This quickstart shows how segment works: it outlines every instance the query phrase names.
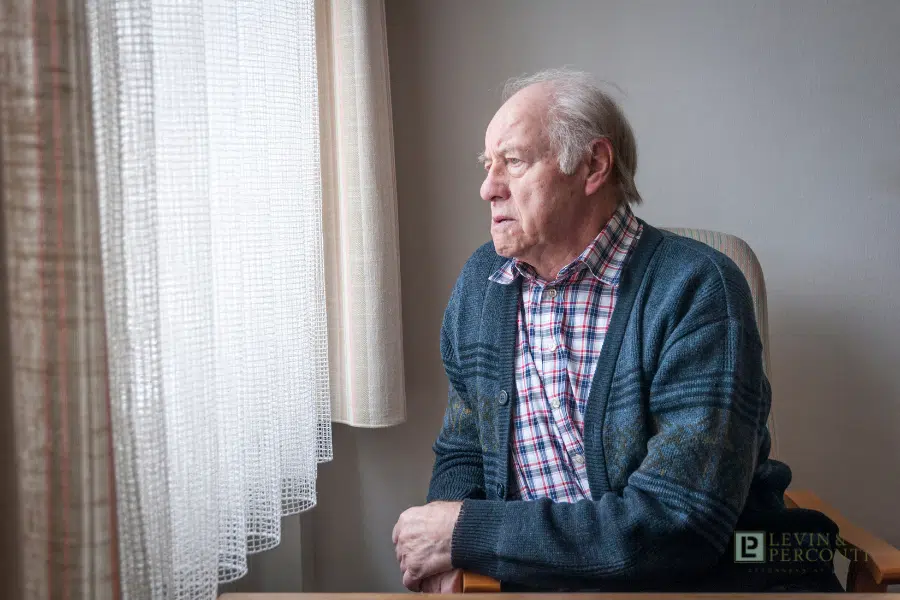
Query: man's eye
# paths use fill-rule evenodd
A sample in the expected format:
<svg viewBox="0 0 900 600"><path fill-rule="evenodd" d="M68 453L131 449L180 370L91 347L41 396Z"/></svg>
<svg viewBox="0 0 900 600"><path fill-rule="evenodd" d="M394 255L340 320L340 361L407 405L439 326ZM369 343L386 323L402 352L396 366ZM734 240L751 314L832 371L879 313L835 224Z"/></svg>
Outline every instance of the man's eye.
<svg viewBox="0 0 900 600"><path fill-rule="evenodd" d="M518 166L524 162L520 159L512 157L508 157L510 158L507 158L507 162L512 166Z"/></svg>

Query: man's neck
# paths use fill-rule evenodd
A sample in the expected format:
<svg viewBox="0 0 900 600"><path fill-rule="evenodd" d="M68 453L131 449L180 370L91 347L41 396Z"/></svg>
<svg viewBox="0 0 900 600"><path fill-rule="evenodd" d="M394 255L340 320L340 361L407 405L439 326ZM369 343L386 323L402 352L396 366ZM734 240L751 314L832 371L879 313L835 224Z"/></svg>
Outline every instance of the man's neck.
<svg viewBox="0 0 900 600"><path fill-rule="evenodd" d="M589 216L578 224L573 234L553 245L544 249L540 254L525 260L537 273L539 277L547 281L554 281L561 270L579 256L597 236L601 233L617 210L618 205L613 205L611 209L606 208Z"/></svg>

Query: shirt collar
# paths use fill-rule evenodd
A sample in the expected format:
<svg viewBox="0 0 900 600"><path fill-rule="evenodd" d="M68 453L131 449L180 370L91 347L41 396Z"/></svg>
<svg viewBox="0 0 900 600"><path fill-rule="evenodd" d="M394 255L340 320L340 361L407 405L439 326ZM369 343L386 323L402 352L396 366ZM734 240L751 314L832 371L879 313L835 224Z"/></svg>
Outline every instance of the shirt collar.
<svg viewBox="0 0 900 600"><path fill-rule="evenodd" d="M640 231L640 224L627 203L622 203L617 209L604 228L588 245L577 258L561 269L555 280L565 279L578 270L586 268L596 278L606 285L614 286L618 284L629 251ZM505 285L512 283L520 276L532 281L538 277L532 266L515 258L508 260L489 277L490 281Z"/></svg>

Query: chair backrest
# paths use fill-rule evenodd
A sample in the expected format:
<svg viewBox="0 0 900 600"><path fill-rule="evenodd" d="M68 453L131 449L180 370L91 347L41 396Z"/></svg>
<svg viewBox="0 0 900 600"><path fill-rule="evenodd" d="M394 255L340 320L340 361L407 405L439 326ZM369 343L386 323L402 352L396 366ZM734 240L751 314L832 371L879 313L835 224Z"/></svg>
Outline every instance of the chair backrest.
<svg viewBox="0 0 900 600"><path fill-rule="evenodd" d="M756 319L763 346L763 368L769 374L769 348L766 288L762 269L757 257L747 242L736 236L729 234L708 230L692 228L663 228L673 233L702 242L723 253L734 261L742 272L749 286L753 299ZM770 434L772 446L770 456L775 459L777 452L777 446L775 420L774 400L767 424Z"/></svg>

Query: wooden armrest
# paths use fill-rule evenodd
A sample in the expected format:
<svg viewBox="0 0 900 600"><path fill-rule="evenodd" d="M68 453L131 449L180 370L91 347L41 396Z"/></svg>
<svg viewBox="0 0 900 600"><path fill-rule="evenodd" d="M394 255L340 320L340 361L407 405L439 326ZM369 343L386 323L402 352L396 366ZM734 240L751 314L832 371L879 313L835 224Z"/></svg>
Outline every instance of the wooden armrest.
<svg viewBox="0 0 900 600"><path fill-rule="evenodd" d="M815 510L825 514L838 526L841 539L859 552L854 558L866 567L875 583L880 586L900 583L900 551L888 543L849 521L834 508L823 501L813 492L805 490L788 490L783 497L788 508L801 508ZM847 558L854 559L853 554Z"/></svg>
<svg viewBox="0 0 900 600"><path fill-rule="evenodd" d="M501 591L501 586L500 582L494 579L468 571L463 571L462 593L496 593Z"/></svg>

